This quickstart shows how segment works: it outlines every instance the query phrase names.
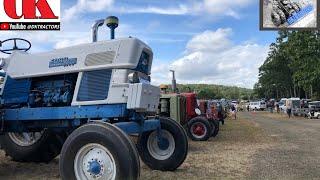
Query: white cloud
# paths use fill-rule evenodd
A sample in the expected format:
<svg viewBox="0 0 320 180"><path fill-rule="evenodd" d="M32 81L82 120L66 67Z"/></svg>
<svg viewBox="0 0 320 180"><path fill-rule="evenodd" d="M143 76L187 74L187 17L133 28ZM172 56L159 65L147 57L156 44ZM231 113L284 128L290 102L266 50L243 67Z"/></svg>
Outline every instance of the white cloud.
<svg viewBox="0 0 320 180"><path fill-rule="evenodd" d="M174 15L184 15L188 13L189 11L188 7L185 5L180 5L177 7L170 7L166 8L158 7L151 7L153 6L147 7L120 7L115 9L116 12L125 13L144 13L157 14Z"/></svg>
<svg viewBox="0 0 320 180"><path fill-rule="evenodd" d="M250 42L235 44L231 39L232 31L229 27L225 29L219 29L215 31L206 31L193 37L186 46L186 53L183 57L172 62L168 66L162 65L153 69L153 73L152 75L155 80L154 82L159 84L162 83L170 83L170 74L164 72L171 68L176 70L177 78L179 83L203 83L214 84L231 85L252 88L258 77L258 67L262 64L266 57L268 50L268 46L258 44Z"/></svg>
<svg viewBox="0 0 320 180"><path fill-rule="evenodd" d="M257 1L255 0L200 0L190 0L185 3L178 5L174 7L170 6L171 7L158 7L154 6L142 7L135 7L131 6L121 7L115 7L109 10L122 13L150 13L154 14L177 15L188 15L205 16L209 15L213 18L215 17L230 16L238 19L242 16L239 13L240 10L250 5Z"/></svg>
<svg viewBox="0 0 320 180"><path fill-rule="evenodd" d="M78 0L76 4L73 6L64 10L63 17L62 15L63 20L68 21L72 19L78 17L76 16L82 13L95 12L100 12L107 9L113 5L114 0Z"/></svg>
<svg viewBox="0 0 320 180"><path fill-rule="evenodd" d="M206 31L200 34L196 35L189 41L187 45L187 49L189 52L204 51L218 51L223 49L231 45L232 43L228 38L231 34L232 36L232 31L231 27L226 29L219 29L216 31Z"/></svg>
<svg viewBox="0 0 320 180"><path fill-rule="evenodd" d="M117 6L114 0L77 0L77 3L63 11L62 18L65 21L70 21L71 19L75 19L80 15L88 13L97 12L107 11L110 13L148 13L153 14L176 15L188 15L205 16L209 15L213 17L231 16L237 19L241 17L239 14L239 10L250 5L257 0L254 0L198 0L194 0L186 1L186 3L173 6L165 7L161 6L150 6L140 7L129 5L125 6L121 5Z"/></svg>
<svg viewBox="0 0 320 180"><path fill-rule="evenodd" d="M208 13L213 15L217 15L219 16L224 15L231 16L235 18L240 18L240 16L238 13L238 11L242 8L249 6L252 3L256 1L257 0L204 0L197 6L198 8L198 10L196 8L196 11L200 10L202 11L204 10Z"/></svg>

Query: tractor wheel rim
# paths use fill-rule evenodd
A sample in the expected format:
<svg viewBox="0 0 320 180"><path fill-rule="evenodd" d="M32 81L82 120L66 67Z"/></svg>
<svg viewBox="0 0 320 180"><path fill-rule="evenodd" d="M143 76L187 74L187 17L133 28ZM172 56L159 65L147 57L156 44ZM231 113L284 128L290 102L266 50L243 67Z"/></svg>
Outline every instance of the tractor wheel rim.
<svg viewBox="0 0 320 180"><path fill-rule="evenodd" d="M42 132L32 132L14 133L12 132L8 133L8 135L12 141L16 144L20 146L30 146L34 144L40 140L42 136L44 131L40 131Z"/></svg>
<svg viewBox="0 0 320 180"><path fill-rule="evenodd" d="M165 148L160 145L161 143L159 142L160 138L158 138L158 132L156 131L152 132L149 136L147 142L147 148L149 152L152 157L158 160L165 160L171 157L175 150L175 141L173 136L169 131L165 130L161 130L161 135L164 140L166 143Z"/></svg>
<svg viewBox="0 0 320 180"><path fill-rule="evenodd" d="M78 151L74 160L74 170L76 178L81 180L85 179L86 180L93 180L97 179L110 180L114 180L116 177L116 164L112 154L110 152L105 146L95 143L92 143L88 144L83 147Z"/></svg>
<svg viewBox="0 0 320 180"><path fill-rule="evenodd" d="M199 122L192 124L191 129L191 134L195 137L197 138L201 138L205 137L206 133L207 133L207 129L205 125L203 123Z"/></svg>

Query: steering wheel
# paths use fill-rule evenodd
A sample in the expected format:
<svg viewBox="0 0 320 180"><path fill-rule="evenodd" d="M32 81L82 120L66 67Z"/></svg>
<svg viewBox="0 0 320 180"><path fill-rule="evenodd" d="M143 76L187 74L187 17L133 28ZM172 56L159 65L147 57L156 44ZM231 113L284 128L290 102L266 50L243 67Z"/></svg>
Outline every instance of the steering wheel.
<svg viewBox="0 0 320 180"><path fill-rule="evenodd" d="M31 46L31 42L25 39L19 38L9 38L11 39L7 39L3 41L0 41L0 52L7 54L12 54L12 52L17 50L27 52L29 49L30 51ZM13 48L9 49L3 49L1 48L3 43L8 42L10 41L13 41L14 45ZM26 48L20 48L17 46L17 42L20 42L18 41L22 41L27 43L28 45L28 47Z"/></svg>

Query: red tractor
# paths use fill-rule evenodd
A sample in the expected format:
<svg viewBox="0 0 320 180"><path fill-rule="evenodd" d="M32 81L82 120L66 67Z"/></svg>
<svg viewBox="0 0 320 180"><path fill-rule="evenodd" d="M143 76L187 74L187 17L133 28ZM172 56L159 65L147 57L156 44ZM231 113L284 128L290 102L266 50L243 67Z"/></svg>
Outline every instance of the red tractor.
<svg viewBox="0 0 320 180"><path fill-rule="evenodd" d="M162 93L161 94L158 114L163 117L169 117L175 120L185 127L187 133L190 138L195 141L204 141L208 140L211 136L215 137L218 133L219 129L219 122L217 116L214 115L213 111L207 111L207 108L201 111L198 105L196 95L195 93L178 93L176 86L176 82L174 74L174 70L173 72L172 89L173 93L168 93L168 85L161 85L160 88ZM207 107L207 103L205 106Z"/></svg>
<svg viewBox="0 0 320 180"><path fill-rule="evenodd" d="M199 141L204 141L208 140L211 136L216 137L219 131L219 122L216 110L208 110L208 101L200 101L199 106L198 105L196 95L195 93L183 93L180 95L183 95L186 99L186 116L187 122L184 127L185 127L188 135L192 140Z"/></svg>

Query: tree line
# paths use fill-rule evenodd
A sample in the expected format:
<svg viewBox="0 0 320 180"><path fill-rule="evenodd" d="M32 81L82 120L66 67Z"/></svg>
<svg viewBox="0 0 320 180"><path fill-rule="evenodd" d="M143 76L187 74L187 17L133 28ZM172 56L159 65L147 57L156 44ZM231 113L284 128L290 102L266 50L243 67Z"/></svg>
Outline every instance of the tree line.
<svg viewBox="0 0 320 180"><path fill-rule="evenodd" d="M270 45L270 49L267 57L264 63L259 69L259 80L254 87L254 94L258 97L271 98L292 97L296 97L312 99L320 99L320 37L319 31L279 31L275 42Z"/></svg>
<svg viewBox="0 0 320 180"><path fill-rule="evenodd" d="M246 100L253 99L253 90L251 89L242 88L233 86L213 85L214 84L178 84L177 87L181 93L192 92L198 93L197 94L197 98L200 99L204 99L208 100L215 99L223 99L221 98L238 100L242 99ZM168 88L171 88L170 84Z"/></svg>

